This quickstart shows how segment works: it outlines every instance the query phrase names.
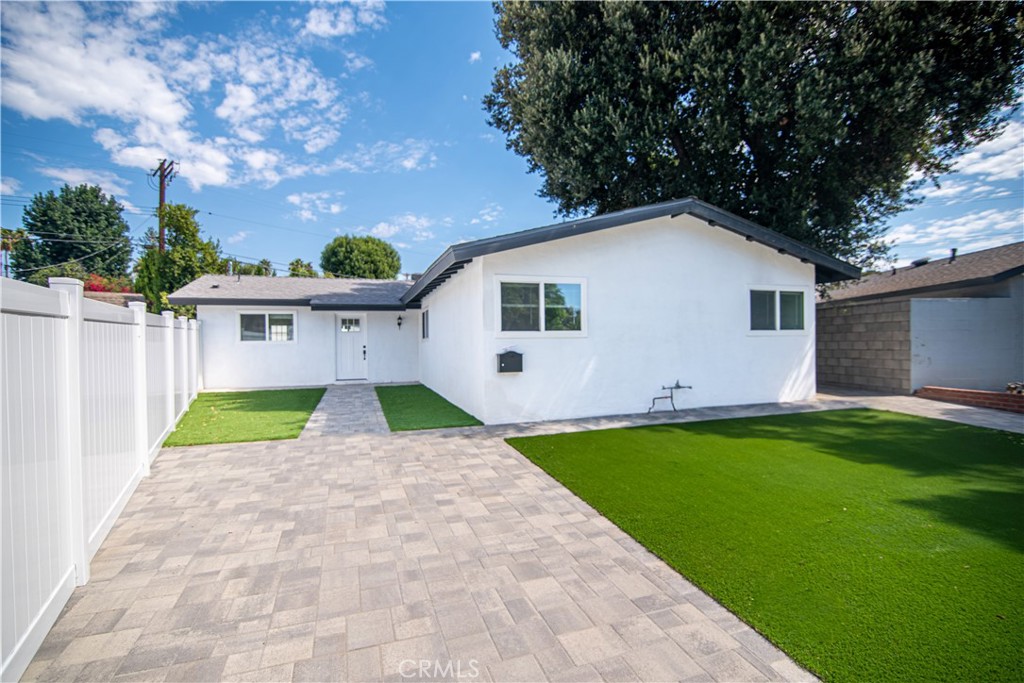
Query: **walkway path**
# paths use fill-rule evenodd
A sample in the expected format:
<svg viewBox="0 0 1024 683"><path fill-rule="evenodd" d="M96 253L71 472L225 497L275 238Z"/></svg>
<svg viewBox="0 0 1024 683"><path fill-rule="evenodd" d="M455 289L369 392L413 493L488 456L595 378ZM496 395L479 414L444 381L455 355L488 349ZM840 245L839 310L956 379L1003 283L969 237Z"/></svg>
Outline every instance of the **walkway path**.
<svg viewBox="0 0 1024 683"><path fill-rule="evenodd" d="M1015 416L997 420L985 411L903 397L826 396L804 404L751 406L549 423L388 434L371 387L331 387L300 440L164 449L92 562L92 582L77 589L25 675L24 680L249 681L402 680L424 660L432 677L501 681L699 680L746 681L814 679L785 655L503 442L505 436L849 407L868 406L1020 428Z"/></svg>

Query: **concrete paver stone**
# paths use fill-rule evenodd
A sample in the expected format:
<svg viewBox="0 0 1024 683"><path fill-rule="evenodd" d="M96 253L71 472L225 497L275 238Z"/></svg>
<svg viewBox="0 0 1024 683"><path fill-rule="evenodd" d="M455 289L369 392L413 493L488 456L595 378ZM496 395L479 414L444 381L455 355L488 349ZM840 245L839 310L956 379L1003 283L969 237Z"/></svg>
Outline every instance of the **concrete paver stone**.
<svg viewBox="0 0 1024 683"><path fill-rule="evenodd" d="M515 681L682 680L814 680L813 676L502 441L511 436L851 407L874 407L1023 431L1019 417L910 398L833 394L802 404L703 409L675 413L390 434L371 386L330 386L299 440L163 449L92 561L92 582L76 589L22 680L171 681L511 680Z"/></svg>

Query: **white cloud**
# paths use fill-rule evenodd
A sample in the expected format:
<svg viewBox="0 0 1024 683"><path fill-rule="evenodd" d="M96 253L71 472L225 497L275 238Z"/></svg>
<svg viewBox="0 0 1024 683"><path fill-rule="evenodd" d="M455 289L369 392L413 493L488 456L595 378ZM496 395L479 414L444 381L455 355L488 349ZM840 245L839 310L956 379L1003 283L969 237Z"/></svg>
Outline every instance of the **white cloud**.
<svg viewBox="0 0 1024 683"><path fill-rule="evenodd" d="M364 0L357 2L324 3L314 7L308 12L301 33L305 35L327 38L352 35L363 29L374 29L382 27L386 22L384 15L385 3L381 0Z"/></svg>
<svg viewBox="0 0 1024 683"><path fill-rule="evenodd" d="M1005 210L990 209L955 217L937 219L923 223L907 223L893 228L886 236L887 241L896 249L916 252L947 253L950 248L957 248L964 253L1019 241L1024 233L1024 207ZM900 258L897 263L908 261L908 257Z"/></svg>
<svg viewBox="0 0 1024 683"><path fill-rule="evenodd" d="M238 231L227 238L226 241L230 244L237 244L245 240L250 234L246 231Z"/></svg>
<svg viewBox="0 0 1024 683"><path fill-rule="evenodd" d="M387 221L382 221L369 230L371 234L384 240L398 235L409 235L413 241L424 241L432 239L436 236L429 228L434 225L434 221L430 218L409 213L405 213L394 217Z"/></svg>
<svg viewBox="0 0 1024 683"><path fill-rule="evenodd" d="M490 225L498 221L503 215L503 206L493 202L488 204L482 209L478 213L477 217L473 218L470 222L471 225L486 224Z"/></svg>
<svg viewBox="0 0 1024 683"><path fill-rule="evenodd" d="M342 212L345 207L336 199L344 194L340 192L333 193L326 191L321 192L295 193L289 195L285 198L289 203L297 207L296 215L304 222L317 221L319 216L323 214L336 215Z"/></svg>
<svg viewBox="0 0 1024 683"><path fill-rule="evenodd" d="M65 183L73 187L82 184L97 185L108 195L120 196L128 194L127 186L130 182L112 172L71 167L63 168L46 167L37 169L38 172L61 183Z"/></svg>
<svg viewBox="0 0 1024 683"><path fill-rule="evenodd" d="M979 175L987 181L1010 180L1021 177L1024 172L1024 123L1020 120L1011 120L999 137L981 144L961 157L956 166L956 172L967 174Z"/></svg>
<svg viewBox="0 0 1024 683"><path fill-rule="evenodd" d="M477 62L481 60L481 51L475 51L470 54L469 61L470 64Z"/></svg>
<svg viewBox="0 0 1024 683"><path fill-rule="evenodd" d="M354 151L339 156L334 161L316 168L317 173L327 173L337 170L346 170L352 172L394 172L420 170L433 167L436 162L436 155L432 152L433 142L409 138L399 143L394 142L380 141L371 145L358 145Z"/></svg>
<svg viewBox="0 0 1024 683"><path fill-rule="evenodd" d="M339 128L349 114L336 78L328 78L294 45L249 26L243 34L205 38L165 36L166 14L177 11L171 3L52 3L48 5L17 3L4 8L0 60L3 64L2 95L4 105L28 118L66 121L76 126L97 126L94 138L117 164L149 171L162 157L179 161L179 175L194 189L254 182L269 186L287 178L347 168L307 157L325 151L340 138ZM348 16L357 28L376 28L384 24L382 2L314 6L335 17ZM267 143L275 133L302 146L303 156L299 159ZM198 118L209 111L225 130L199 133ZM351 69L364 68L369 62L353 52L345 58ZM424 166L430 159L411 160L409 168Z"/></svg>
<svg viewBox="0 0 1024 683"><path fill-rule="evenodd" d="M17 180L11 177L0 177L0 194L9 195L16 194L21 187L21 183Z"/></svg>

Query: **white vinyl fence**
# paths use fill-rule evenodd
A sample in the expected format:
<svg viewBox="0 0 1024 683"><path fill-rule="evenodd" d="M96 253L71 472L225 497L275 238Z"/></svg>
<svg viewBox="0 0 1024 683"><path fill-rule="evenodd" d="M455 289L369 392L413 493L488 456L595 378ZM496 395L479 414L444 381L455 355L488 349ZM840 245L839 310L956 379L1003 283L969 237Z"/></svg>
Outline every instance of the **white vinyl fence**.
<svg viewBox="0 0 1024 683"><path fill-rule="evenodd" d="M16 680L21 676L76 586L89 581L89 563L163 443L198 391L197 361L198 324L165 312L160 316L146 313L144 304L132 303L128 309L84 299L82 281L64 278L51 278L49 289L5 278L0 279L0 510L0 604L2 608L0 631L1 681Z"/></svg>

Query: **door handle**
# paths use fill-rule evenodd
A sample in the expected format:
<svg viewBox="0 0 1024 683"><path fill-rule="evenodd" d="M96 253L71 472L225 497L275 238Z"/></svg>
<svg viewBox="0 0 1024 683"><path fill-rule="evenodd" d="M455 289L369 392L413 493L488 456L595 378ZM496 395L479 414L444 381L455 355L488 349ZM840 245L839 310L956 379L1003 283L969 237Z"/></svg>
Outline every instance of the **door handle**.
<svg viewBox="0 0 1024 683"><path fill-rule="evenodd" d="M367 346L363 345L362 350L363 360L366 360L366 347Z"/></svg>

